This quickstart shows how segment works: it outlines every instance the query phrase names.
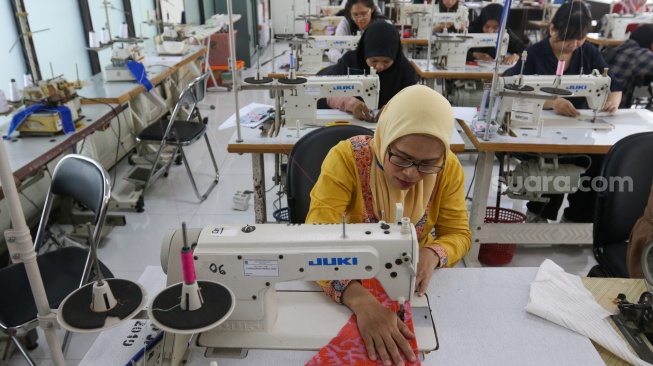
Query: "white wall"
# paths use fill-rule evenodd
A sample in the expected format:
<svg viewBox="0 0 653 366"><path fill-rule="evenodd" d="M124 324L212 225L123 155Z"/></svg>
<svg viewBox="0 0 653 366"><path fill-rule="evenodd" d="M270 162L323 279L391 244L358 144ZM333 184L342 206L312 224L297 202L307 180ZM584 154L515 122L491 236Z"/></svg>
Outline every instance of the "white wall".
<svg viewBox="0 0 653 366"><path fill-rule="evenodd" d="M14 78L18 81L18 85L22 87L22 76L26 70L23 61L20 44L15 46L11 53L8 52L12 45L18 38L18 34L16 30L12 9L9 1L3 1L0 5L0 35L0 53L2 56L0 57L2 66L0 68L0 88L8 95L9 91L8 87L10 79Z"/></svg>

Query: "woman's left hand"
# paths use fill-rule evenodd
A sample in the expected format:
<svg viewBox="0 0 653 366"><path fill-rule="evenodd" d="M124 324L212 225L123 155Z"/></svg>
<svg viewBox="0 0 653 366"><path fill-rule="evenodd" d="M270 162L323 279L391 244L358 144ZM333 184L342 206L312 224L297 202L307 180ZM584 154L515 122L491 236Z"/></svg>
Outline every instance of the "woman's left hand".
<svg viewBox="0 0 653 366"><path fill-rule="evenodd" d="M417 266L416 289L420 297L424 295L434 271L436 267L439 263L440 259L436 252L430 248L422 247L419 253L419 261Z"/></svg>

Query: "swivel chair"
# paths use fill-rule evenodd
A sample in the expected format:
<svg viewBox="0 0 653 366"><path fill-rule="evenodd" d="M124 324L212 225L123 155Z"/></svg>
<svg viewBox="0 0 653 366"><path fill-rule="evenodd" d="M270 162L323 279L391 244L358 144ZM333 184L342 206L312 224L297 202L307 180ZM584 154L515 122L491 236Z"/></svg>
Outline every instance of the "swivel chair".
<svg viewBox="0 0 653 366"><path fill-rule="evenodd" d="M601 175L607 183L606 189L597 194L596 208L593 223L593 249L595 258L599 264L593 267L588 274L589 277L615 277L628 278L626 258L629 237L633 227L645 209L653 180L653 164L649 161L653 153L653 132L644 132L625 137L617 142L609 151L605 159Z"/></svg>
<svg viewBox="0 0 653 366"><path fill-rule="evenodd" d="M206 81L210 74L207 72L191 81L182 91L170 117L161 119L151 124L142 130L136 138L139 142L159 145L152 165L148 172L143 175L135 172L136 177L129 180L144 182L143 193L162 174L167 174L171 164L175 159L171 158L166 163L160 163L164 149L168 146L174 147L171 157L174 157L179 152L195 193L200 202L204 201L219 181L219 170L206 132L207 128L208 118L202 118L197 104L204 99ZM183 148L192 144L204 137L215 173L215 178L206 191L201 194L198 189ZM182 108L190 107L187 120L176 120Z"/></svg>
<svg viewBox="0 0 653 366"><path fill-rule="evenodd" d="M332 147L341 141L357 135L373 135L373 131L364 127L353 125L324 127L310 132L298 140L291 151L287 168L286 191L288 199L289 219L291 223L304 223L310 207L310 193L320 174L322 162Z"/></svg>
<svg viewBox="0 0 653 366"><path fill-rule="evenodd" d="M83 156L71 154L66 156L59 162L54 170L34 243L35 251L39 252L55 197L68 197L81 203L94 213L94 227L92 243L99 243L107 212L111 188L109 175L103 167L93 160ZM38 326L37 309L23 263L16 263L0 269L0 331L8 335L30 365L35 365L26 351L37 347L35 340L28 339L24 348L15 335L31 332ZM37 261L50 307L56 309L68 294L88 282L93 268L93 259L89 250L75 246L69 246L50 251L38 256ZM105 278L114 277L108 268L100 263L101 271ZM10 341L1 355L4 361L8 356Z"/></svg>

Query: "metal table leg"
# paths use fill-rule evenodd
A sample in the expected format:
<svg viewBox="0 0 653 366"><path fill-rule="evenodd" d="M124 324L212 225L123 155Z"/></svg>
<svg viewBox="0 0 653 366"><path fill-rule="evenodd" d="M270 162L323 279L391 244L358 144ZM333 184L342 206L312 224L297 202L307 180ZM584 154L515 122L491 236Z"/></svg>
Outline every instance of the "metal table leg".
<svg viewBox="0 0 653 366"><path fill-rule="evenodd" d="M464 260L466 267L480 267L480 263L478 260L478 256L480 248L480 241L477 237L482 225L484 224L485 214L491 181L494 153L486 151L480 151L478 158L479 160L474 185L471 211L469 221L470 227L472 234L472 243L471 248Z"/></svg>
<svg viewBox="0 0 653 366"><path fill-rule="evenodd" d="M266 198L265 178L264 159L264 154L258 153L253 153L252 156L253 180L254 199L255 221L257 223L264 223L267 221Z"/></svg>

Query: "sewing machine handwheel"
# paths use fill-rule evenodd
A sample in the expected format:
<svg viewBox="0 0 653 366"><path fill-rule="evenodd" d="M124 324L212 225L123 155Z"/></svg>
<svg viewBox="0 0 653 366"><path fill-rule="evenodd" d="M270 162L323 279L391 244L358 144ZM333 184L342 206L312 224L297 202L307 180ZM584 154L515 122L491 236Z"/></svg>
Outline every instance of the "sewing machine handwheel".
<svg viewBox="0 0 653 366"><path fill-rule="evenodd" d="M530 92L534 91L534 88L530 86L526 85L520 86L517 84L507 84L503 87L506 89L514 91L526 92Z"/></svg>
<svg viewBox="0 0 653 366"><path fill-rule="evenodd" d="M539 89L543 92L550 94L565 96L569 96L573 94L573 93L567 90L558 88L548 87L542 87Z"/></svg>
<svg viewBox="0 0 653 366"><path fill-rule="evenodd" d="M233 292L226 287L218 283L210 281L196 281L200 288L203 301L202 305L199 309L192 311L182 310L180 304L180 296L182 292L182 282L166 288L153 299L148 309L148 316L156 326L165 331L178 334L191 334L206 331L216 327L225 321L233 312L235 304L235 298Z"/></svg>
<svg viewBox="0 0 653 366"><path fill-rule="evenodd" d="M273 79L268 77L263 77L259 79L257 79L254 77L249 77L244 79L244 82L251 84L259 85L260 84L265 84L269 83L273 81Z"/></svg>
<svg viewBox="0 0 653 366"><path fill-rule="evenodd" d="M282 84L289 84L293 85L298 84L302 84L307 82L307 79L299 77L298 77L294 79L284 78L279 79L278 82Z"/></svg>
<svg viewBox="0 0 653 366"><path fill-rule="evenodd" d="M647 243L642 252L641 259L641 264L644 277L647 283L647 287L650 291L653 286L653 240L652 242Z"/></svg>

